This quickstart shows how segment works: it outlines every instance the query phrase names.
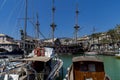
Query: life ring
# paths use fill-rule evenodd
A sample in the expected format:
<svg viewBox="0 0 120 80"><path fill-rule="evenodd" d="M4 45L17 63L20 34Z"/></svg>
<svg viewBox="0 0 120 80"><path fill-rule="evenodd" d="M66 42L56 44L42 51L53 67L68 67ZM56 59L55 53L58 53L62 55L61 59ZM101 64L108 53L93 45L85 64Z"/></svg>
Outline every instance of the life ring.
<svg viewBox="0 0 120 80"><path fill-rule="evenodd" d="M34 54L38 56L45 56L45 52L44 48L37 48L34 50Z"/></svg>
<svg viewBox="0 0 120 80"><path fill-rule="evenodd" d="M37 48L34 50L34 54L38 56L41 56L40 49L41 48Z"/></svg>
<svg viewBox="0 0 120 80"><path fill-rule="evenodd" d="M45 56L45 52L44 48L41 48L40 53L41 51L41 56Z"/></svg>

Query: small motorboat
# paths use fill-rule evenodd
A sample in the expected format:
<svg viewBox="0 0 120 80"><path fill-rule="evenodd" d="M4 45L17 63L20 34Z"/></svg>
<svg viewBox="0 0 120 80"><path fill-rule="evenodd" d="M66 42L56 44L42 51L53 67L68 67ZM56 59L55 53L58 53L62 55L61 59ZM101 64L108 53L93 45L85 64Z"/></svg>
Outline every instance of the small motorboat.
<svg viewBox="0 0 120 80"><path fill-rule="evenodd" d="M74 57L72 60L72 64L68 70L68 74L67 72L65 79L68 80L110 80L110 79L105 73L103 61L99 60L97 57L93 56L77 56L79 57Z"/></svg>

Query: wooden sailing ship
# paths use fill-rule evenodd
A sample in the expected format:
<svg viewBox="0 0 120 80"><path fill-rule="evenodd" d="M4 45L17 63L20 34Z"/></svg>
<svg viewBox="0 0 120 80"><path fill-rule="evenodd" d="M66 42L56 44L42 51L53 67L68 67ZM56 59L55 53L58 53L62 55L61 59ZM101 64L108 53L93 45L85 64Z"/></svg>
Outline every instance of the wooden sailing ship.
<svg viewBox="0 0 120 80"><path fill-rule="evenodd" d="M68 72L67 76L66 74L66 79L69 80L110 80L110 79L105 73L104 67L104 63L102 61L97 58L93 56L77 56L79 57L74 57L72 60L72 64L69 69Z"/></svg>

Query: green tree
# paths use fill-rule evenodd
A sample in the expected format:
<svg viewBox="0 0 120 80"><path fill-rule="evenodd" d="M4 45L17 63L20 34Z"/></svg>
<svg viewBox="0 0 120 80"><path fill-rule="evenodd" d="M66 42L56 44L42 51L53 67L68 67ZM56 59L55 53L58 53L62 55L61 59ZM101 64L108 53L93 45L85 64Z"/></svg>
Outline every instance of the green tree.
<svg viewBox="0 0 120 80"><path fill-rule="evenodd" d="M112 43L115 43L117 39L116 33L117 34L115 30L114 29L110 29L107 33L107 35L109 35L110 36L109 41L110 39Z"/></svg>
<svg viewBox="0 0 120 80"><path fill-rule="evenodd" d="M93 33L91 36L91 37L93 41L94 44L94 40L98 40L97 41L99 45L100 40L99 42L99 38L100 38L102 33Z"/></svg>
<svg viewBox="0 0 120 80"><path fill-rule="evenodd" d="M117 24L115 28L117 40L120 41L120 24Z"/></svg>

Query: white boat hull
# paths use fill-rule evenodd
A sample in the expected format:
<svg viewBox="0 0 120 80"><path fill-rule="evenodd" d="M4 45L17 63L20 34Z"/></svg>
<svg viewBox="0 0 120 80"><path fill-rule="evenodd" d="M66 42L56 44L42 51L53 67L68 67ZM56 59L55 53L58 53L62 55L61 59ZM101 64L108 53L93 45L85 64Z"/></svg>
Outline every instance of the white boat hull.
<svg viewBox="0 0 120 80"><path fill-rule="evenodd" d="M90 55L95 55L99 53L95 51L90 51L92 52L85 52L85 54Z"/></svg>
<svg viewBox="0 0 120 80"><path fill-rule="evenodd" d="M116 59L117 58L120 58L120 54L115 54Z"/></svg>

